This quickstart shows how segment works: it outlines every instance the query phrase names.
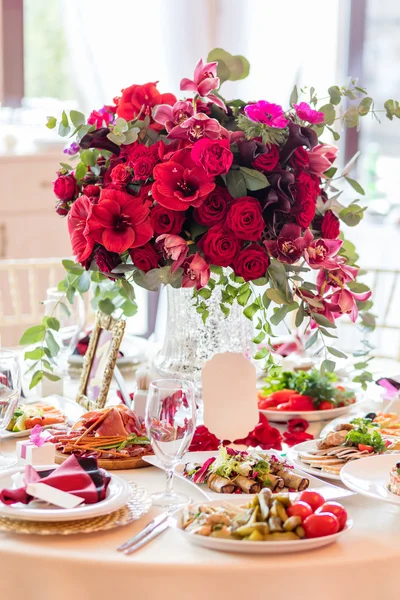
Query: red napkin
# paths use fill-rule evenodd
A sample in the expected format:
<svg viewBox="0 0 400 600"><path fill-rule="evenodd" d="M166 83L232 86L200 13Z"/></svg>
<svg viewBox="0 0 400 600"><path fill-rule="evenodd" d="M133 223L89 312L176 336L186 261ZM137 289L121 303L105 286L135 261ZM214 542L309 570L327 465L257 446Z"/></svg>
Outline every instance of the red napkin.
<svg viewBox="0 0 400 600"><path fill-rule="evenodd" d="M71 455L64 463L54 469L50 469L46 471L37 471L30 465L26 465L24 476L25 486L17 489L3 489L0 493L0 501L7 505L19 502L26 505L34 498L26 493L26 486L31 483L41 482L52 487L78 496L84 499L85 503L90 504L96 503L105 499L108 485L110 481L110 475L104 470L98 468L97 462L97 458L82 458Z"/></svg>

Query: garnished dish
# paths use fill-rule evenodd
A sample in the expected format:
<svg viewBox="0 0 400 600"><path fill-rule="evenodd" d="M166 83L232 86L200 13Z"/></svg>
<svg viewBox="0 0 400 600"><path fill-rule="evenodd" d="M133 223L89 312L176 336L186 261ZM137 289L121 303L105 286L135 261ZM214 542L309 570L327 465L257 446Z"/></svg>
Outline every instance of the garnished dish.
<svg viewBox="0 0 400 600"><path fill-rule="evenodd" d="M224 494L258 494L264 487L274 491L282 490L299 491L306 489L309 485L309 480L305 477L296 475L292 470L293 468L284 460L275 455L254 449L250 451L238 451L227 447L221 446L216 457L211 457L202 464L194 463L186 463L183 473L185 477L198 484L206 483L210 490Z"/></svg>
<svg viewBox="0 0 400 600"><path fill-rule="evenodd" d="M360 419L367 423L372 427L376 427L379 432L382 436L387 436L393 438L399 438L400 442L400 415L396 413L387 413L379 411L380 412L370 412L366 415L356 416L348 422L351 424L356 423L360 421ZM326 426L323 430L323 434L327 433L334 430L346 421L342 419L335 419ZM398 446L400 449L400 444Z"/></svg>
<svg viewBox="0 0 400 600"><path fill-rule="evenodd" d="M391 469L389 475L389 480L388 487L389 491L399 496L400 496L400 462L397 462Z"/></svg>
<svg viewBox="0 0 400 600"><path fill-rule="evenodd" d="M252 545L257 546L262 553L262 546L271 546L270 550L275 551L274 546L280 546L277 552L308 549L300 546L318 538L327 538L320 544L312 544L313 547L334 541L336 535L350 526L345 508L337 502L331 501L326 502L323 496L316 492L306 491L296 495L285 493L273 494L270 489L264 488L251 502L244 504L214 502L205 504L187 505L181 512L179 527L202 545L228 551L241 551L240 546L243 545L242 552ZM210 543L205 542L201 543L201 538L208 538Z"/></svg>
<svg viewBox="0 0 400 600"><path fill-rule="evenodd" d="M339 424L335 430L319 440L299 444L288 451L288 455L294 460L298 458L297 465L307 471L309 466L314 470L318 470L322 473L334 475L338 478L343 466L351 461L369 456L382 454L392 449L390 441L384 439L370 419L358 418L349 423Z"/></svg>
<svg viewBox="0 0 400 600"><path fill-rule="evenodd" d="M261 412L273 421L285 421L287 416L292 417L307 412L307 421L316 420L331 419L347 412L356 401L356 392L337 384L337 375L328 373L322 376L319 370L314 368L308 371L283 371L276 375L266 377L264 386L258 393L258 406Z"/></svg>
<svg viewBox="0 0 400 600"><path fill-rule="evenodd" d="M41 402L31 404L18 406L5 431L16 433L24 431L29 431L37 425L45 427L57 424L63 424L66 422L66 418L62 411L56 408L55 406Z"/></svg>
<svg viewBox="0 0 400 600"><path fill-rule="evenodd" d="M150 443L146 433L144 423L127 406L121 405L91 411L83 415L70 429L55 434L48 441L53 442L57 447L56 462L60 461L72 454L81 457L96 457L99 461L99 465L108 468L131 468L135 466L148 466L140 460L145 455L152 454Z"/></svg>

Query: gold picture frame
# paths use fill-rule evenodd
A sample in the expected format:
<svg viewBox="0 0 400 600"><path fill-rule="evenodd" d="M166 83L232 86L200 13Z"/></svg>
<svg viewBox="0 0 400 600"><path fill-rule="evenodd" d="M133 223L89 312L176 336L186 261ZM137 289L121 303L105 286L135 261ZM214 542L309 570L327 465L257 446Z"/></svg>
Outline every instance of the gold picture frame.
<svg viewBox="0 0 400 600"><path fill-rule="evenodd" d="M85 355L78 393L76 401L87 410L100 409L105 406L121 342L123 338L126 322L121 319L115 319L99 310L96 314L95 323L91 335L87 351Z"/></svg>

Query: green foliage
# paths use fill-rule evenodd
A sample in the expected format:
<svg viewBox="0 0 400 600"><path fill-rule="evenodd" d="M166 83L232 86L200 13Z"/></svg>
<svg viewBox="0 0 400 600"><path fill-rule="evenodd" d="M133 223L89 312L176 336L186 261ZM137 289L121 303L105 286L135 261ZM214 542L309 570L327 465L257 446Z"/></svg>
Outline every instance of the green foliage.
<svg viewBox="0 0 400 600"><path fill-rule="evenodd" d="M220 79L221 84L225 81L229 80L231 81L235 81L246 78L249 74L250 70L250 65L248 61L245 57L238 55L234 56L220 48L214 48L208 55L207 62L217 62L217 74Z"/></svg>
<svg viewBox="0 0 400 600"><path fill-rule="evenodd" d="M386 117L392 121L394 117L399 118L400 118L400 104L397 100L389 99L391 100L387 100L384 104L384 108L386 109Z"/></svg>
<svg viewBox="0 0 400 600"><path fill-rule="evenodd" d="M241 197L246 196L247 192L246 182L244 176L240 170L236 169L231 169L226 176L226 184L229 192L233 198L237 198Z"/></svg>
<svg viewBox="0 0 400 600"><path fill-rule="evenodd" d="M237 121L238 126L245 134L247 138L261 137L264 144L268 145L275 144L279 145L283 143L287 136L287 130L274 128L262 123L257 123L249 119L243 114L239 114Z"/></svg>
<svg viewBox="0 0 400 600"><path fill-rule="evenodd" d="M240 172L243 176L245 182L246 188L250 191L256 191L268 187L269 183L265 175L259 171L245 167L239 167Z"/></svg>

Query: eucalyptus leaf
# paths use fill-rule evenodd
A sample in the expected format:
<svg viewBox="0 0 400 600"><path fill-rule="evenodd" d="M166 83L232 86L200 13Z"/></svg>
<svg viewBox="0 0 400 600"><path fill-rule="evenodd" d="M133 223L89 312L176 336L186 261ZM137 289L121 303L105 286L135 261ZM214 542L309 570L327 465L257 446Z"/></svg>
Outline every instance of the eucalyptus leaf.
<svg viewBox="0 0 400 600"><path fill-rule="evenodd" d="M60 347L56 341L50 329L49 331L49 328L46 332L46 338L45 336L46 343L52 357L57 356L58 353L60 349Z"/></svg>
<svg viewBox="0 0 400 600"><path fill-rule="evenodd" d="M332 86L328 89L328 93L330 97L330 103L334 105L336 105L340 104L342 98L340 90L341 89L337 86Z"/></svg>
<svg viewBox="0 0 400 600"><path fill-rule="evenodd" d="M356 192L362 195L365 195L365 192L361 185L355 180L350 178L346 176L345 179L351 186Z"/></svg>
<svg viewBox="0 0 400 600"><path fill-rule="evenodd" d="M104 313L108 315L112 315L116 308L113 302L109 298L105 298L98 301L98 308Z"/></svg>
<svg viewBox="0 0 400 600"><path fill-rule="evenodd" d="M308 339L305 344L305 349L307 349L311 347L311 346L315 344L318 338L318 330L316 330Z"/></svg>
<svg viewBox="0 0 400 600"><path fill-rule="evenodd" d="M20 340L19 343L21 345L33 344L43 340L46 332L46 327L43 325L38 325L29 328L25 331Z"/></svg>
<svg viewBox="0 0 400 600"><path fill-rule="evenodd" d="M334 372L336 364L334 361L327 359L325 359L321 364L321 371L323 374L326 370L327 371L331 373Z"/></svg>
<svg viewBox="0 0 400 600"><path fill-rule="evenodd" d="M339 358L348 358L348 356L346 354L335 348L330 346L327 346L327 350L328 350L330 354Z"/></svg>
<svg viewBox="0 0 400 600"><path fill-rule="evenodd" d="M293 107L293 105L298 103L298 92L297 87L295 84L294 87L291 93L290 98L290 106Z"/></svg>
<svg viewBox="0 0 400 600"><path fill-rule="evenodd" d="M239 169L243 176L246 184L246 188L251 191L256 191L268 187L269 183L265 175L259 171L245 167L241 166Z"/></svg>
<svg viewBox="0 0 400 600"><path fill-rule="evenodd" d="M76 128L82 125L85 125L86 121L85 116L84 114L80 112L75 110L71 110L70 113L70 119L72 123Z"/></svg>
<svg viewBox="0 0 400 600"><path fill-rule="evenodd" d="M327 104L318 109L318 110L324 114L324 124L331 125L334 123L336 116L335 107L331 104Z"/></svg>
<svg viewBox="0 0 400 600"><path fill-rule="evenodd" d="M38 385L43 378L43 371L38 370L33 374L29 387L29 389L33 389L36 385Z"/></svg>
<svg viewBox="0 0 400 600"><path fill-rule="evenodd" d="M336 328L335 324L333 323L327 318L323 315L318 313L313 312L311 316L314 321L318 324L324 326L322 327L331 328Z"/></svg>
<svg viewBox="0 0 400 600"><path fill-rule="evenodd" d="M370 97L364 97L361 101L358 106L358 113L360 116L364 116L368 114L370 110L373 103L373 99Z"/></svg>
<svg viewBox="0 0 400 600"><path fill-rule="evenodd" d="M226 176L227 187L229 192L233 198L239 198L247 195L247 189L245 180L243 175L240 171L235 169L233 170L231 169Z"/></svg>
<svg viewBox="0 0 400 600"><path fill-rule="evenodd" d="M47 119L46 127L50 129L54 129L55 128L57 123L57 119L56 118L52 116L48 116Z"/></svg>
<svg viewBox="0 0 400 600"><path fill-rule="evenodd" d="M75 176L77 181L79 181L83 179L87 173L88 172L88 168L84 163L80 162L77 166L75 172Z"/></svg>

